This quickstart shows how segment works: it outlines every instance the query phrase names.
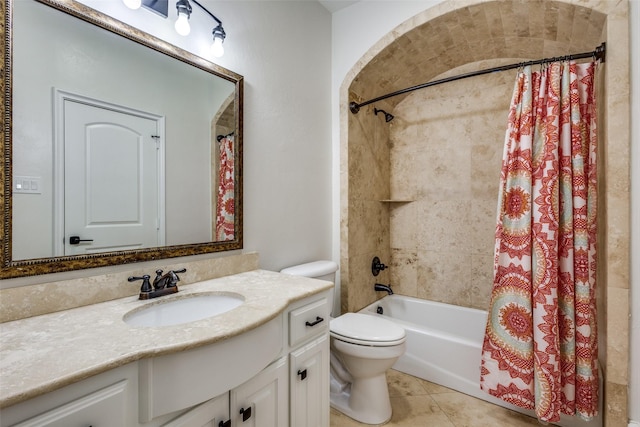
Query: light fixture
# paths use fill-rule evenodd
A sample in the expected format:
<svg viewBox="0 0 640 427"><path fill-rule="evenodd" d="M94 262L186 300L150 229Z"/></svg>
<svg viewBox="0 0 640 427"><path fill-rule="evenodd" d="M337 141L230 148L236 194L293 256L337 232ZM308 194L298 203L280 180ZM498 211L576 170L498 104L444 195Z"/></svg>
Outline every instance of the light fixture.
<svg viewBox="0 0 640 427"><path fill-rule="evenodd" d="M123 0L124 4L129 8L135 10L139 9L140 8L142 4L142 0Z"/></svg>
<svg viewBox="0 0 640 427"><path fill-rule="evenodd" d="M213 42L211 46L211 53L216 57L222 57L224 53L224 48L223 44L225 37L226 39L226 34L220 22L213 30L212 34L213 36Z"/></svg>
<svg viewBox="0 0 640 427"><path fill-rule="evenodd" d="M226 37L226 33L220 20L201 4L196 0L190 0L211 17L217 23L212 32L213 38L213 42L211 46L211 54L217 57L221 57L224 53L223 43ZM176 21L176 30L180 34L184 35L188 34L188 29L186 34L181 33L178 27L178 22L181 18L181 14L186 18L182 21L186 23L187 28L189 28L188 19L192 11L192 9L189 0L178 0L176 7L178 11L178 21Z"/></svg>
<svg viewBox="0 0 640 427"><path fill-rule="evenodd" d="M183 36L187 36L190 32L190 28L189 19L192 12L192 8L188 0L180 0L176 3L177 15L178 17L176 21L174 26L177 33Z"/></svg>
<svg viewBox="0 0 640 427"><path fill-rule="evenodd" d="M177 19L174 26L177 33L183 36L189 35L191 29L189 19L193 10L190 1L194 3L211 17L217 24L212 30L213 41L210 48L212 56L221 57L224 53L224 49L223 44L226 37L226 33L220 20L201 4L196 0L178 0L176 4L177 15ZM137 9L142 6L166 18L168 17L168 8L167 6L168 0L123 0L124 4L131 9Z"/></svg>

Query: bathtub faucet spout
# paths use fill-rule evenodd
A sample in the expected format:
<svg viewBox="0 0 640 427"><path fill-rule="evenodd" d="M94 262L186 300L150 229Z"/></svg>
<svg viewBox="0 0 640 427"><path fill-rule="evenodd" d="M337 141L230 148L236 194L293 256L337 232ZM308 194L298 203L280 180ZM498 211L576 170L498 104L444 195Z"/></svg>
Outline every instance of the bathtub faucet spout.
<svg viewBox="0 0 640 427"><path fill-rule="evenodd" d="M374 286L375 291L382 291L386 292L390 295L393 295L393 292L391 288L391 285L387 285L376 283Z"/></svg>

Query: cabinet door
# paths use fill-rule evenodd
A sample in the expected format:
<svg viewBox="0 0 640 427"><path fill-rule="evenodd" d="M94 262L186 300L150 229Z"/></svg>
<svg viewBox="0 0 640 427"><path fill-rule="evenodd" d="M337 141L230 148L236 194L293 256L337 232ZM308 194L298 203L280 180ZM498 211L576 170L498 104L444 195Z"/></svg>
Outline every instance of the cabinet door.
<svg viewBox="0 0 640 427"><path fill-rule="evenodd" d="M99 390L35 417L15 425L14 427L84 427L97 426L126 425L127 381L123 380L106 388Z"/></svg>
<svg viewBox="0 0 640 427"><path fill-rule="evenodd" d="M258 375L230 392L230 408L233 427L288 427L288 381L287 358L283 357L266 368Z"/></svg>
<svg viewBox="0 0 640 427"><path fill-rule="evenodd" d="M162 427L219 427L219 425L224 425L229 422L229 393L224 394L208 401L200 405L177 418L166 424Z"/></svg>
<svg viewBox="0 0 640 427"><path fill-rule="evenodd" d="M290 353L290 414L292 427L329 427L329 337L325 335Z"/></svg>

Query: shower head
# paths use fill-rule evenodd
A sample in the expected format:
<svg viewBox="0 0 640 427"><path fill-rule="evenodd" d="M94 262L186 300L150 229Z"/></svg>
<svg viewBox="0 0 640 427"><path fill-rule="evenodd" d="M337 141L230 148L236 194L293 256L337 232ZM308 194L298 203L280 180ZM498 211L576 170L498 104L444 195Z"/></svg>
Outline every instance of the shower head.
<svg viewBox="0 0 640 427"><path fill-rule="evenodd" d="M394 117L392 114L388 113L385 111L374 107L374 114L376 115L379 113L383 113L385 118L386 123L387 122L390 122Z"/></svg>

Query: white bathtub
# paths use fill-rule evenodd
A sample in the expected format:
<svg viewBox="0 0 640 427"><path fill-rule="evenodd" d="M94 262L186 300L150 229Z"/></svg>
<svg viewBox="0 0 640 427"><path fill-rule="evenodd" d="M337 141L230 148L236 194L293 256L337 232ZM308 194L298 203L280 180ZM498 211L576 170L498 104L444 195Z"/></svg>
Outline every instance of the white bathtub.
<svg viewBox="0 0 640 427"><path fill-rule="evenodd" d="M531 416L535 417L533 411L520 408L493 397L481 390L479 385L481 348L484 335L487 316L486 311L452 305L398 295L389 295L361 310L363 314L378 315L377 310L382 307L382 315L404 327L407 333L406 352L396 363L393 368L397 370ZM561 420L557 425L564 427L602 427L601 415L587 423L575 417L561 416Z"/></svg>

